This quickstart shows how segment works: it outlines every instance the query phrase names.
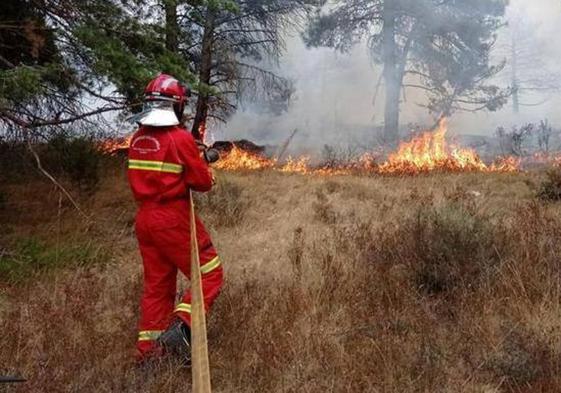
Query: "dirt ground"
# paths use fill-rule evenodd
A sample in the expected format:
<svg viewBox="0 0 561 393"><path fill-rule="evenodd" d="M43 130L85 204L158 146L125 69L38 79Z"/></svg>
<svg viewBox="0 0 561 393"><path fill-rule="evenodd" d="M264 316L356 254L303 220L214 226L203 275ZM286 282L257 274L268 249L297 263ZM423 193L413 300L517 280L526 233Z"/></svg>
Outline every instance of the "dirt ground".
<svg viewBox="0 0 561 393"><path fill-rule="evenodd" d="M210 195L197 197L197 206L212 235L224 263L226 278L224 289L208 320L213 388L219 392L561 392L561 264L561 204L542 202L534 197L540 174L439 174L410 177L316 177L265 171L248 173L218 173L219 183ZM133 359L142 272L133 229L135 207L122 168L108 169L97 193L79 195L80 204L90 220L81 217L51 185L40 180L6 186L6 201L0 211L0 250L21 264L49 260L53 266L18 267L20 274L4 268L0 286L0 374L19 374L29 379L24 385L0 386L0 392L165 392L190 391L190 372L169 361L151 370L136 368Z"/></svg>

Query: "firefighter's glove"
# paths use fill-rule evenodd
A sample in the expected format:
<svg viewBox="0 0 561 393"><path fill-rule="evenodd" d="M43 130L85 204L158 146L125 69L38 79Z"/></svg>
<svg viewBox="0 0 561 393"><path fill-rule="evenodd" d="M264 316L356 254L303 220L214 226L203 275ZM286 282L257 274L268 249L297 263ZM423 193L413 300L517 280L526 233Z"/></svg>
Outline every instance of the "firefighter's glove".
<svg viewBox="0 0 561 393"><path fill-rule="evenodd" d="M218 151L217 150L212 148L208 148L203 152L203 156L207 163L211 164L219 160L220 156Z"/></svg>
<svg viewBox="0 0 561 393"><path fill-rule="evenodd" d="M200 140L196 140L196 142L197 146L203 157L207 163L211 164L219 160L220 156L218 151L216 149L210 148L202 142Z"/></svg>

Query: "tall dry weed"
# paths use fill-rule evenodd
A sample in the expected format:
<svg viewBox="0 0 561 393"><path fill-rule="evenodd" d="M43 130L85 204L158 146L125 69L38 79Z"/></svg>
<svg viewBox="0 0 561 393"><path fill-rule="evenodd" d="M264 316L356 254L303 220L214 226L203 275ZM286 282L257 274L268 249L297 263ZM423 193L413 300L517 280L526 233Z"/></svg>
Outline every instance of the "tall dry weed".
<svg viewBox="0 0 561 393"><path fill-rule="evenodd" d="M234 181L226 179L219 179L217 183L210 192L202 194L196 194L196 198L197 206L201 212L208 220L210 224L220 227L233 227L240 224L243 221L249 205L247 198L244 195L244 190L242 186Z"/></svg>

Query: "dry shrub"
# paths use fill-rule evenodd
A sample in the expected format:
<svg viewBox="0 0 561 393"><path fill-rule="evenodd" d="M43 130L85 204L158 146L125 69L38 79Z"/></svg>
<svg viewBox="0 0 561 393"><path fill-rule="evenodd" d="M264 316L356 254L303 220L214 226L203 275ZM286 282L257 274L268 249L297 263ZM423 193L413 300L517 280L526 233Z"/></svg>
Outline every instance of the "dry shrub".
<svg viewBox="0 0 561 393"><path fill-rule="evenodd" d="M336 181L332 180L329 180L324 183L324 187L325 191L329 194L332 194L338 191L342 188L342 185Z"/></svg>
<svg viewBox="0 0 561 393"><path fill-rule="evenodd" d="M531 332L527 332L519 328L511 328L503 327L504 333L504 338L501 343L499 350L491 355L487 363L487 369L493 373L497 379L503 380L505 385L512 391L544 391L542 388L546 386L547 382L556 374L559 369L559 361L555 359L556 356L549 345L538 338Z"/></svg>
<svg viewBox="0 0 561 393"><path fill-rule="evenodd" d="M392 232L382 231L379 235L380 239L371 251L371 254L383 255L387 264L406 264L414 274L414 280L418 288L425 293L430 294L447 293L461 288L465 289L476 284L481 275L492 271L499 259L494 242L494 228L485 217L480 216L476 211L467 208L461 204L450 202L436 207L431 204L419 207L415 213L407 217Z"/></svg>
<svg viewBox="0 0 561 393"><path fill-rule="evenodd" d="M27 383L14 386L14 391L65 391L74 390L106 392L113 391L141 391L143 386L130 367L131 348L134 342L134 333L129 318L136 313L136 304L131 302L132 298L138 295L138 288L134 287L134 280L125 276L119 278L112 274L103 274L104 267L95 268L79 268L73 273L58 274L51 282L38 282L20 287L18 293L33 297L33 303L18 297L11 299L14 305L2 318L0 325L4 331L12 331L17 326L17 333L9 340L0 340L0 354L10 354L9 361L2 362L2 372L23 376L29 379ZM123 380L115 379L115 373L123 376Z"/></svg>
<svg viewBox="0 0 561 393"><path fill-rule="evenodd" d="M223 179L219 179L217 183L210 192L195 195L197 206L200 210L202 215L213 225L219 227L233 227L238 225L244 220L246 212L249 207L249 202L247 198L244 194L244 190L242 186L234 181Z"/></svg>
<svg viewBox="0 0 561 393"><path fill-rule="evenodd" d="M486 220L475 213L467 210L461 206L451 204L442 207L419 211L413 221L405 225L406 229L413 238L414 255L416 260L415 266L419 288L428 293L437 293L460 287L464 288L475 283L481 274L489 272L498 261L498 255L495 249L493 229Z"/></svg>
<svg viewBox="0 0 561 393"><path fill-rule="evenodd" d="M540 199L548 201L557 201L561 200L561 168L556 167L550 170L546 174L546 179L542 181L539 187L537 195Z"/></svg>
<svg viewBox="0 0 561 393"><path fill-rule="evenodd" d="M327 224L334 224L337 220L337 214L334 209L328 198L323 191L322 188L318 188L314 194L316 197L316 201L313 202L312 207L314 214L315 219L322 223Z"/></svg>
<svg viewBox="0 0 561 393"><path fill-rule="evenodd" d="M305 246L304 239L304 235L302 227L299 227L294 230L294 233L292 243L288 251L288 255L291 265L294 274L296 278L300 278L302 275L302 267L303 255Z"/></svg>

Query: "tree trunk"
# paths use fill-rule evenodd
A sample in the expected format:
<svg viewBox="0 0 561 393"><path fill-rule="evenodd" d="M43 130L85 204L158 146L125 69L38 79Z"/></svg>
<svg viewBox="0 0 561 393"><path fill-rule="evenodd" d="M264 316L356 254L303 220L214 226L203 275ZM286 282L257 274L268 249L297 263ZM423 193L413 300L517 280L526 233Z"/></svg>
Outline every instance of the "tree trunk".
<svg viewBox="0 0 561 393"><path fill-rule="evenodd" d="M165 45L167 50L175 52L178 50L178 46L179 28L177 18L177 0L164 0L165 18Z"/></svg>
<svg viewBox="0 0 561 393"><path fill-rule="evenodd" d="M399 137L399 112L400 98L401 78L399 74L397 55L397 45L395 37L396 21L396 15L390 2L386 1L383 16L383 28L382 32L383 38L383 73L386 89L384 121L384 138L386 142L392 143L397 141Z"/></svg>
<svg viewBox="0 0 561 393"><path fill-rule="evenodd" d="M199 76L199 88L196 112L192 128L192 133L195 138L201 140L204 138L204 130L208 114L209 98L209 92L212 67L212 58L215 23L215 11L208 7L207 11L202 43L201 62Z"/></svg>
<svg viewBox="0 0 561 393"><path fill-rule="evenodd" d="M512 41L512 56L511 60L512 66L512 71L511 80L513 92L513 112L516 114L520 113L520 98L519 93L518 70L518 55L516 41L514 38Z"/></svg>

